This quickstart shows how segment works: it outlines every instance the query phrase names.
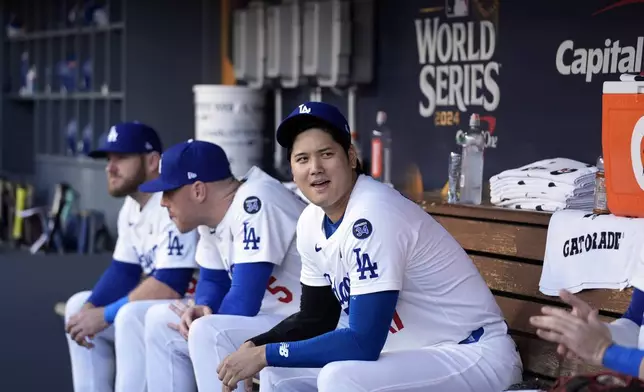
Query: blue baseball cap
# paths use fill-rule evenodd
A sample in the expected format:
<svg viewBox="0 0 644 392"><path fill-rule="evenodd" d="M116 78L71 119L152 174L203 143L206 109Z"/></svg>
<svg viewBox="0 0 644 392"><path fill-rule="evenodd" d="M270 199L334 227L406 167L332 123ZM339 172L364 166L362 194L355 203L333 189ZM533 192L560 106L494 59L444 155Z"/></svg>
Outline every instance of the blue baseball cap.
<svg viewBox="0 0 644 392"><path fill-rule="evenodd" d="M90 152L88 155L93 158L105 158L108 153L133 154L142 154L155 151L161 153L163 149L161 141L156 131L151 127L139 122L124 122L112 126L98 149Z"/></svg>
<svg viewBox="0 0 644 392"><path fill-rule="evenodd" d="M167 149L162 155L159 164L159 176L155 179L140 185L139 191L147 193L170 191L198 181L205 182L213 182L232 177L229 161L223 149L219 146L209 142L189 139L190 140L175 145Z"/></svg>
<svg viewBox="0 0 644 392"><path fill-rule="evenodd" d="M333 130L349 145L351 141L350 129L347 121L343 114L335 106L322 102L307 102L300 105L283 120L278 127L276 133L277 142L283 147L287 148L291 147L297 135L302 131L321 125L325 125Z"/></svg>

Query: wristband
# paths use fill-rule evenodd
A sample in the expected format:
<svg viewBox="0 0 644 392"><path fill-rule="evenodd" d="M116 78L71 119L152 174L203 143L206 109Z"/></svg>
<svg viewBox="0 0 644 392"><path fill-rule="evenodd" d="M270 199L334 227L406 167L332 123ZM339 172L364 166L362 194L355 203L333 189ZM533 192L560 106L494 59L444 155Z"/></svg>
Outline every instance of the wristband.
<svg viewBox="0 0 644 392"><path fill-rule="evenodd" d="M120 308L129 302L128 296L125 296L120 299L108 305L104 309L104 320L109 324L113 323L118 312Z"/></svg>
<svg viewBox="0 0 644 392"><path fill-rule="evenodd" d="M609 369L625 374L636 377L638 377L641 363L644 358L644 351L634 348L630 348L614 344L613 344L607 348L602 359L603 366Z"/></svg>

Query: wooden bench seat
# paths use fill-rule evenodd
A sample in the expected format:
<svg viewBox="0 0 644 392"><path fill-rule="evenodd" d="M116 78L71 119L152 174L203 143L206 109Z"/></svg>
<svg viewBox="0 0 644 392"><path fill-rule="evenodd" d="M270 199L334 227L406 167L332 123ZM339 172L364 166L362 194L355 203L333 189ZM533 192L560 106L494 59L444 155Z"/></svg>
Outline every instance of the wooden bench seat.
<svg viewBox="0 0 644 392"><path fill-rule="evenodd" d="M599 370L586 365L567 360L561 360L556 353L556 346L538 338L529 322L531 316L540 313L540 309L544 304L566 307L558 298L545 295L539 291L539 283L545 250L547 230L551 214L545 213L510 210L487 206L463 206L443 204L435 197L428 195L420 205L450 232L469 254L495 296L510 328L510 332L518 346L524 364L524 376L552 380L558 376ZM630 301L631 293L629 289L624 291L614 290L589 290L579 293L580 297L600 310L601 317L608 322L624 313Z"/></svg>

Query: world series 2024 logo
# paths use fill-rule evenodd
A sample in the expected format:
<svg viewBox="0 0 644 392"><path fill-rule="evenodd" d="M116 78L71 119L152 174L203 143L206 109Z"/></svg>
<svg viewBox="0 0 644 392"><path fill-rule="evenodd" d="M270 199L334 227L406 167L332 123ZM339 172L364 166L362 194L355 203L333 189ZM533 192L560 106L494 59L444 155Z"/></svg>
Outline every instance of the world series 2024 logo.
<svg viewBox="0 0 644 392"><path fill-rule="evenodd" d="M427 118L433 117L435 126L456 126L468 123L467 111L483 114L497 110L501 98L498 80L501 64L494 60L497 49L499 0L445 0L444 6L426 7L419 10L421 17L414 20L417 49L420 68L419 77L419 88L422 95L418 104L420 116Z"/></svg>

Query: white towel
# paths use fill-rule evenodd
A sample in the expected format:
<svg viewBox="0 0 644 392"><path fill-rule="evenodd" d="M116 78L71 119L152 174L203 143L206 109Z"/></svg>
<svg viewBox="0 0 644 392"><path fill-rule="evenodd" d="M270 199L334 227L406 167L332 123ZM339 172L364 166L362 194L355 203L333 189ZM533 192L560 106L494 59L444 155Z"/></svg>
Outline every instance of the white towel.
<svg viewBox="0 0 644 392"><path fill-rule="evenodd" d="M608 289L623 289L628 286L633 268L640 256L644 231L644 219L636 219L617 217L610 215L597 215L581 211L565 210L554 213L549 223L545 256L540 283L540 291L545 295L557 296L560 289L566 289L574 293L587 289L603 288Z"/></svg>
<svg viewBox="0 0 644 392"><path fill-rule="evenodd" d="M562 191L558 189L551 190L527 186L525 187L519 187L512 189L507 189L500 191L491 190L490 197L492 204L499 204L505 201L509 201L515 199L521 199L525 198L530 199L540 199L558 202L564 202L569 200L588 199L594 199L594 187L579 188L571 192Z"/></svg>
<svg viewBox="0 0 644 392"><path fill-rule="evenodd" d="M550 181L554 181L575 186L593 180L594 176L598 169L592 165L565 158L553 158L539 161L514 169L507 170L490 178L490 183L493 184L504 179L520 177L523 178L538 178Z"/></svg>
<svg viewBox="0 0 644 392"><path fill-rule="evenodd" d="M547 200L531 199L517 199L517 200L506 202L502 205L498 205L496 206L507 208L521 210L526 210L542 212L554 212L566 209L575 210L579 210L589 212L593 210L593 203L579 204L569 204Z"/></svg>
<svg viewBox="0 0 644 392"><path fill-rule="evenodd" d="M500 200L491 199L492 203L497 206L516 209L542 211L554 212L564 209L586 210L591 211L594 206L594 194L589 194L589 195L567 198L562 198L558 199L554 198L538 197L531 197L521 196L512 198L508 198Z"/></svg>
<svg viewBox="0 0 644 392"><path fill-rule="evenodd" d="M587 181L580 182L576 185L572 185L557 181L551 181L546 179L522 177L510 177L490 182L490 190L496 192L501 192L508 189L518 189L531 188L552 191L558 191L566 193L570 193L580 189L584 189L590 187L594 187L595 180L594 176L590 177L583 177Z"/></svg>

